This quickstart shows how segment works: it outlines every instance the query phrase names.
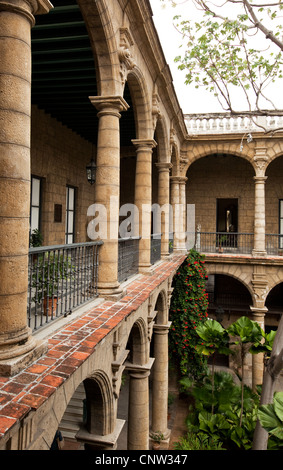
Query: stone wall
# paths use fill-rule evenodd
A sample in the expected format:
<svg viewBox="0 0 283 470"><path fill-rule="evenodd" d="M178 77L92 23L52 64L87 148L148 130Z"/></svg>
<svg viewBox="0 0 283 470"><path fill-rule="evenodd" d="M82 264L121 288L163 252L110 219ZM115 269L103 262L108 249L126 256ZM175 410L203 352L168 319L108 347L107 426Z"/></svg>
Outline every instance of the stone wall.
<svg viewBox="0 0 283 470"><path fill-rule="evenodd" d="M44 245L65 244L65 238L66 184L76 188L75 242L83 242L88 241L87 234L87 210L90 204L94 204L94 187L87 183L86 176L86 166L92 158L92 148L91 144L36 107L32 108L31 171L32 175L43 178L42 185L42 199L41 228L44 238ZM54 222L54 204L62 205L62 222Z"/></svg>
<svg viewBox="0 0 283 470"><path fill-rule="evenodd" d="M254 193L255 191L253 178L254 174L254 170L250 164L245 160L232 155L226 156L217 155L200 159L191 165L187 173L188 180L187 185L187 204L196 204L196 225L201 224L201 231L216 232L217 198L233 198L238 199L238 232L254 233ZM283 198L283 186L281 177L283 168L283 160L279 158L270 164L266 173L268 177L266 181L266 233L274 234L278 233L279 227L279 200Z"/></svg>
<svg viewBox="0 0 283 470"><path fill-rule="evenodd" d="M196 208L196 225L201 224L201 231L210 232L216 232L217 198L234 198L238 199L238 232L245 232L249 233L253 232L254 210L254 185L253 178L254 172L252 166L246 161L235 156L210 156L199 160L192 164L187 173L188 180L187 185L187 204L195 204Z"/></svg>

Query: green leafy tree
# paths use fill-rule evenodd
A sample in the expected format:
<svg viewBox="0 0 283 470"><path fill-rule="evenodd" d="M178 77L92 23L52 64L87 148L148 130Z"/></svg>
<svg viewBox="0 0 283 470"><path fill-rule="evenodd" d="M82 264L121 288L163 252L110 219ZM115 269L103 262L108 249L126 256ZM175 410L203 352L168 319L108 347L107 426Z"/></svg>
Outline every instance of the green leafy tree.
<svg viewBox="0 0 283 470"><path fill-rule="evenodd" d="M246 450L251 449L257 418L257 413L259 402L259 395L246 386L244 388L243 414L241 410L241 386L234 383L233 376L229 373L221 371L215 371L214 395L212 395L212 375L209 375L201 381L195 382L186 377L182 378L180 382L183 390L193 397L194 401L192 405L190 405L189 412L186 422L189 432L198 435L201 433L216 442L222 443L223 447L231 450L237 448ZM211 413L211 406L214 402L214 414ZM242 424L240 425L241 414L242 416Z"/></svg>
<svg viewBox="0 0 283 470"><path fill-rule="evenodd" d="M272 404L262 405L259 407L258 416L260 422L263 428L273 437L281 441L281 446L283 446L283 392L276 392L274 395L274 399Z"/></svg>
<svg viewBox="0 0 283 470"><path fill-rule="evenodd" d="M214 397L214 379L215 357L215 353L224 354L228 355L232 353L229 347L229 342L230 338L227 332L220 323L214 320L209 319L205 322L197 326L196 331L202 341L201 343L197 344L196 348L198 352L207 356L212 356L212 397ZM212 408L211 412L213 415L214 409L214 402L212 402Z"/></svg>
<svg viewBox="0 0 283 470"><path fill-rule="evenodd" d="M170 315L171 325L169 337L169 351L172 360L177 362L181 375L185 375L190 374L195 377L203 373L206 363L204 356L196 350L199 339L199 337L196 331L197 327L207 319L208 295L205 290L206 278L207 280L204 257L196 251L191 249L186 259L174 277L173 284L174 289L171 300Z"/></svg>
<svg viewBox="0 0 283 470"><path fill-rule="evenodd" d="M262 406L270 404L273 402L274 390L277 378L282 370L283 358L283 315L281 317L278 328L275 336L272 342L272 350L268 361L265 370L262 388L261 399L260 405ZM253 444L253 450L267 450L269 433L265 430L258 419L254 435Z"/></svg>
<svg viewBox="0 0 283 470"><path fill-rule="evenodd" d="M283 115L283 110L278 108L272 99L268 89L269 85L282 78L282 53L283 49L281 13L283 8L282 1L264 1L256 3L249 0L227 0L223 3L218 0L212 3L205 0L188 0L184 1L160 0L173 6L180 4L188 3L186 19L177 14L174 18L175 26L182 35L181 54L174 59L179 65L179 69L185 71L187 84L194 83L197 88L202 86L213 93L224 110L236 114L248 113L253 121L255 115ZM244 109L239 109L239 94L232 94L236 88L241 91L245 101ZM194 20L191 12L194 7L200 12L200 19ZM261 125L255 120L256 125Z"/></svg>
<svg viewBox="0 0 283 470"><path fill-rule="evenodd" d="M243 404L244 394L244 363L246 356L248 352L262 352L262 348L261 344L263 339L263 334L261 329L258 323L251 320L247 317L243 316L233 323L230 326L227 330L229 335L236 338L234 342L235 345L239 345L240 349L241 364L242 374L242 392L241 401L242 405L241 410L240 425L241 427L242 421Z"/></svg>

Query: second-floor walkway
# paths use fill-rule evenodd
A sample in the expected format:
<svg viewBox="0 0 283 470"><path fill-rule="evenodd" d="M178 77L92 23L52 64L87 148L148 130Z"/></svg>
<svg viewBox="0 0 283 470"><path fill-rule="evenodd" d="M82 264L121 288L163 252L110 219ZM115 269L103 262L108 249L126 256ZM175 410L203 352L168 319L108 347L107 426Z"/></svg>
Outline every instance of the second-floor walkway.
<svg viewBox="0 0 283 470"><path fill-rule="evenodd" d="M185 255L174 255L169 259L156 265L152 275L140 275L132 279L127 285L127 293L120 301L109 301L97 300L94 306L84 307L85 312L73 320L60 320L66 322L65 325L54 324L53 334L48 337L48 348L47 352L26 369L11 377L0 376L0 440L27 415L31 410L35 411L39 410L63 383L72 377L73 373L82 366L87 359L92 355L99 344L148 299L154 290L170 277L172 277L184 259Z"/></svg>

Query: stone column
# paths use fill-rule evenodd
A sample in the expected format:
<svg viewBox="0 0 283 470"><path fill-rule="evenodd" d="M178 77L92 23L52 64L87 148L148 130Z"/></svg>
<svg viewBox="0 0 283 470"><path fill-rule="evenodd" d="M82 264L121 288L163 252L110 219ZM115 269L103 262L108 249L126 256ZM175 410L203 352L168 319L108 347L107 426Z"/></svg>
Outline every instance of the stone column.
<svg viewBox="0 0 283 470"><path fill-rule="evenodd" d="M0 373L10 375L17 372L17 367L21 367L35 357L37 344L33 338L27 324L28 257L29 237L30 170L31 89L31 28L35 23L34 15L48 12L52 6L49 1L0 0L0 129L0 283ZM8 362L18 357L17 364Z"/></svg>
<svg viewBox="0 0 283 470"><path fill-rule="evenodd" d="M152 195L152 149L156 146L156 142L150 139L148 140L136 139L131 141L136 148L137 157L136 166L135 195L135 204L139 213L139 231L138 235L142 237L139 243L139 271L142 273L149 273L151 269L151 217Z"/></svg>
<svg viewBox="0 0 283 470"><path fill-rule="evenodd" d="M180 177L180 203L181 207L180 216L180 246L181 250L186 252L186 199L186 187L187 177Z"/></svg>
<svg viewBox="0 0 283 470"><path fill-rule="evenodd" d="M91 102L98 110L99 126L98 134L97 153L96 161L97 169L95 188L95 204L105 209L106 227L107 233L103 234L104 245L100 247L99 257L98 286L99 294L105 298L118 298L123 295L122 290L118 281L118 245L120 189L120 131L119 120L121 116L119 112L128 110L128 105L122 97L108 96L89 97Z"/></svg>
<svg viewBox="0 0 283 470"><path fill-rule="evenodd" d="M253 254L258 256L259 255L263 256L266 255L265 238L265 182L268 177L262 176L254 176L255 186L255 204L254 227L254 245Z"/></svg>
<svg viewBox="0 0 283 470"><path fill-rule="evenodd" d="M261 385L263 381L264 367L264 356L263 352L258 354L252 354L252 386L253 390L256 390L257 385ZM266 307L258 308L260 307L250 307L252 312L252 320L258 323L262 330L264 331L264 326L265 322L264 320L267 309Z"/></svg>
<svg viewBox="0 0 283 470"><path fill-rule="evenodd" d="M182 210L181 212L180 195L180 177L176 176L170 176L171 188L171 202L173 213L173 222L174 240L173 245L174 251L182 251L181 242L181 226L180 224L181 220L181 216Z"/></svg>
<svg viewBox="0 0 283 470"><path fill-rule="evenodd" d="M129 372L129 392L128 415L128 443L127 450L148 450L149 446L149 376L153 361L151 358L148 364L142 366L128 363L126 364L126 368Z"/></svg>
<svg viewBox="0 0 283 470"><path fill-rule="evenodd" d="M106 435L102 435L91 433L83 426L79 429L76 435L76 440L84 444L85 450L100 451L113 451L117 449L117 442L119 438L120 434L126 421L117 419L115 428L111 434Z"/></svg>
<svg viewBox="0 0 283 470"><path fill-rule="evenodd" d="M165 441L169 438L170 432L167 427L168 405L168 335L170 324L165 325L155 324L154 327L154 350L155 360L153 368L152 404L152 431L155 432L160 431L164 436Z"/></svg>
<svg viewBox="0 0 283 470"><path fill-rule="evenodd" d="M159 172L158 191L158 203L162 211L161 214L161 230L162 235L161 240L161 257L163 258L169 256L169 242L170 220L170 212L171 208L170 201L170 169L174 166L170 163L163 162L165 163L156 163Z"/></svg>

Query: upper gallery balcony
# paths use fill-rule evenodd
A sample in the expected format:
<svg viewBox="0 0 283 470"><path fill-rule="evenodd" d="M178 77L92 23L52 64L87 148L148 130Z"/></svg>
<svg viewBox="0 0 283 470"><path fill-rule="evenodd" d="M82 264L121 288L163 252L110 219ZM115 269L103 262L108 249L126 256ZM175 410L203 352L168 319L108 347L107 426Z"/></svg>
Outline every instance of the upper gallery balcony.
<svg viewBox="0 0 283 470"><path fill-rule="evenodd" d="M185 114L185 121L189 135L199 135L222 134L226 134L230 133L237 134L260 132L261 130L270 131L283 127L283 120L282 116L249 116L244 114L239 116L235 115L234 116L229 113L209 113L205 114Z"/></svg>

